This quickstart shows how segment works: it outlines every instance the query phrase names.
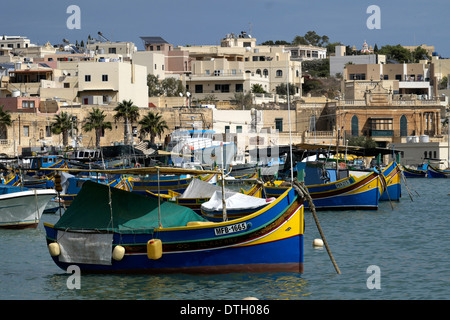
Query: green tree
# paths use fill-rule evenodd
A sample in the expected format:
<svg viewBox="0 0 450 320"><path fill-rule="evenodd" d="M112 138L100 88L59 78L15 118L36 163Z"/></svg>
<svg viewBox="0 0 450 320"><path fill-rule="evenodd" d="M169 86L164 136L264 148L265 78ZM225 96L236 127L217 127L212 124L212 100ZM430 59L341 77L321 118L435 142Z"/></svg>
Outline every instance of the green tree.
<svg viewBox="0 0 450 320"><path fill-rule="evenodd" d="M285 84L281 84L276 87L276 93L280 95L287 95L287 85ZM289 93L292 97L296 92L296 90L295 86L291 83L289 83Z"/></svg>
<svg viewBox="0 0 450 320"><path fill-rule="evenodd" d="M147 76L148 95L150 97L159 96L161 93L159 82L158 78L155 75L149 74Z"/></svg>
<svg viewBox="0 0 450 320"><path fill-rule="evenodd" d="M376 148L377 146L376 141L372 139L365 136L350 136L348 140L348 145L351 146L358 146L363 147L369 149Z"/></svg>
<svg viewBox="0 0 450 320"><path fill-rule="evenodd" d="M140 132L145 136L146 134L150 134L150 142L153 143L155 142L155 138L157 135L160 139L166 129L170 129L169 128L165 120L162 119L162 115L158 113L155 114L151 111L138 122L141 126Z"/></svg>
<svg viewBox="0 0 450 320"><path fill-rule="evenodd" d="M329 42L329 37L325 35L321 36L319 35L314 31L309 31L303 36L296 36L291 44L296 45L309 45L322 47L327 45Z"/></svg>
<svg viewBox="0 0 450 320"><path fill-rule="evenodd" d="M393 60L399 63L407 63L411 61L412 59L412 55L410 51L399 44L395 46L387 45L383 46L379 51L380 54L386 55L388 60Z"/></svg>
<svg viewBox="0 0 450 320"><path fill-rule="evenodd" d="M69 133L72 129L73 128L73 124L71 116L66 112L62 112L58 115L54 115L54 121L51 125L51 129L52 133L57 134L57 135L62 134L62 137L63 145L66 146L68 145L68 141Z"/></svg>
<svg viewBox="0 0 450 320"><path fill-rule="evenodd" d="M139 117L139 108L133 104L132 100L124 100L118 104L115 108L116 114L114 115L114 119L116 122L122 119L124 120L124 144L127 145L129 144L129 125L137 121Z"/></svg>
<svg viewBox="0 0 450 320"><path fill-rule="evenodd" d="M252 93L266 93L266 92L262 86L261 84L253 84L252 87Z"/></svg>
<svg viewBox="0 0 450 320"><path fill-rule="evenodd" d="M160 86L161 92L163 92L166 96L171 97L179 96L180 93L183 94L185 93L185 89L183 86L181 81L171 77L169 77L160 82Z"/></svg>
<svg viewBox="0 0 450 320"><path fill-rule="evenodd" d="M302 86L303 92L303 94L306 94L311 93L320 89L321 89L322 85L321 85L320 81L314 79L306 78L305 76L304 81L304 82Z"/></svg>
<svg viewBox="0 0 450 320"><path fill-rule="evenodd" d="M448 83L448 77L446 76L444 76L441 80L439 84L438 89L442 90L443 89L447 89Z"/></svg>
<svg viewBox="0 0 450 320"><path fill-rule="evenodd" d="M328 58L324 59L320 59L305 61L302 62L302 66L303 72L308 74L312 76L313 77L329 77L329 73L330 67Z"/></svg>
<svg viewBox="0 0 450 320"><path fill-rule="evenodd" d="M96 143L96 147L99 148L100 146L100 138L102 134L102 131L106 129L112 130L112 126L111 122L107 121L105 121L106 116L103 111L102 111L98 108L93 108L91 112L89 112L89 116L85 119L86 121L82 128L86 132L92 131L93 130L95 131Z"/></svg>
<svg viewBox="0 0 450 320"><path fill-rule="evenodd" d="M430 57L425 49L419 46L412 52L413 58L415 63L417 63L421 60L428 60L432 58Z"/></svg>
<svg viewBox="0 0 450 320"><path fill-rule="evenodd" d="M239 92L234 94L234 99L239 109L245 110L246 108L245 109L246 106L249 107L253 105L253 97L251 92L246 93L248 94L241 93L243 92Z"/></svg>
<svg viewBox="0 0 450 320"><path fill-rule="evenodd" d="M5 105L1 105L0 108L0 139L7 139L7 127L12 125L11 115L9 111L7 110L3 110L4 106Z"/></svg>

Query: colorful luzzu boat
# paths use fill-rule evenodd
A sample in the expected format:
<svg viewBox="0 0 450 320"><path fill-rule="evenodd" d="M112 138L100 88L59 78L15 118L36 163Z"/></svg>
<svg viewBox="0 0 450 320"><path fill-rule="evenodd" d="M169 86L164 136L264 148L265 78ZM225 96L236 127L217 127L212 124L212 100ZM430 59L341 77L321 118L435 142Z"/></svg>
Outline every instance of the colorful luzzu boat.
<svg viewBox="0 0 450 320"><path fill-rule="evenodd" d="M374 210L378 209L379 199L385 189L385 180L381 173L374 171L360 177L356 177L352 175L346 178L332 182L306 186L315 206L316 210ZM277 197L287 187L283 187L283 183L276 181L275 185L265 184L265 190L267 197ZM307 202L304 207L308 207Z"/></svg>
<svg viewBox="0 0 450 320"><path fill-rule="evenodd" d="M429 165L428 164L428 169L427 174L429 178L450 178L450 170L443 170L433 166Z"/></svg>
<svg viewBox="0 0 450 320"><path fill-rule="evenodd" d="M415 169L403 166L402 167L403 173L405 177L410 178L423 178L427 177L427 169L425 168L419 168Z"/></svg>
<svg viewBox="0 0 450 320"><path fill-rule="evenodd" d="M399 201L401 197L401 176L402 172L400 168L397 163L393 160L382 172L384 177L386 181L386 190L382 194L380 198L381 201Z"/></svg>
<svg viewBox="0 0 450 320"><path fill-rule="evenodd" d="M241 218L217 223L207 221L191 209L171 203L87 181L73 203L55 225L45 224L46 238L50 254L57 265L65 270L71 265L77 265L82 272L105 273L204 273L294 271L303 272L303 199L291 188L285 190L282 195L262 210Z"/></svg>

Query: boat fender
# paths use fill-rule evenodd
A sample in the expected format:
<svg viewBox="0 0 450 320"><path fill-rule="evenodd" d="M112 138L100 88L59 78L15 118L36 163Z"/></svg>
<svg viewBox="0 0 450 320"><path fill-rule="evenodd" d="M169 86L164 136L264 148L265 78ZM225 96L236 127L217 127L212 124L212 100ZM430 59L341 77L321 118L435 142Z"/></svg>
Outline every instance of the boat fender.
<svg viewBox="0 0 450 320"><path fill-rule="evenodd" d="M136 163L135 166L135 168L141 168L141 164L140 163Z"/></svg>
<svg viewBox="0 0 450 320"><path fill-rule="evenodd" d="M59 244L57 242L53 242L48 245L49 252L51 256L55 257L60 255L61 251Z"/></svg>
<svg viewBox="0 0 450 320"><path fill-rule="evenodd" d="M313 242L313 247L323 247L324 244L322 239L314 239Z"/></svg>
<svg viewBox="0 0 450 320"><path fill-rule="evenodd" d="M152 239L147 242L147 255L149 259L156 260L162 257L162 243L160 239Z"/></svg>
<svg viewBox="0 0 450 320"><path fill-rule="evenodd" d="M125 248L122 246L118 245L114 247L112 255L112 258L117 261L121 261L123 258L125 254Z"/></svg>

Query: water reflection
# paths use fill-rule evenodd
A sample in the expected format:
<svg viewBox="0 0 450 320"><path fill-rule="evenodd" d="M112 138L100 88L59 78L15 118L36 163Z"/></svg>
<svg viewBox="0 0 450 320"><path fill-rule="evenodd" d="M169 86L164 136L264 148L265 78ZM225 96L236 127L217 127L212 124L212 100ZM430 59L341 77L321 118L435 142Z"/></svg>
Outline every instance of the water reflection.
<svg viewBox="0 0 450 320"><path fill-rule="evenodd" d="M95 299L139 300L143 299L150 300L240 300L246 297L255 297L261 300L282 300L301 299L311 294L308 290L308 282L297 273L262 273L252 274L242 273L218 275L187 275L183 274L161 275L81 275L81 289L67 289L67 280L71 274L59 273L47 276L43 287L44 295L56 299Z"/></svg>

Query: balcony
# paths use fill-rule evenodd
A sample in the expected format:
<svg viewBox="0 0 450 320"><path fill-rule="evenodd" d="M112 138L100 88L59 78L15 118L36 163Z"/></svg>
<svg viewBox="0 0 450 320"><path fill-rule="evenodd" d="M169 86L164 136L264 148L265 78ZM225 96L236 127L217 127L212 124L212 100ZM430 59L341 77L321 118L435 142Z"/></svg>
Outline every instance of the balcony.
<svg viewBox="0 0 450 320"><path fill-rule="evenodd" d="M393 137L394 135L394 131L392 130L373 130L372 128L371 133L371 137Z"/></svg>

